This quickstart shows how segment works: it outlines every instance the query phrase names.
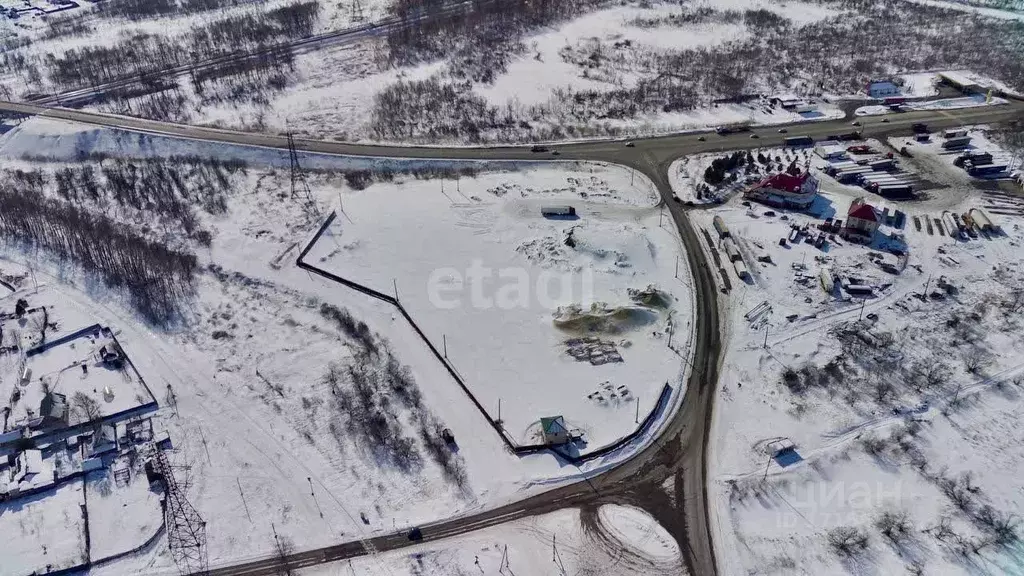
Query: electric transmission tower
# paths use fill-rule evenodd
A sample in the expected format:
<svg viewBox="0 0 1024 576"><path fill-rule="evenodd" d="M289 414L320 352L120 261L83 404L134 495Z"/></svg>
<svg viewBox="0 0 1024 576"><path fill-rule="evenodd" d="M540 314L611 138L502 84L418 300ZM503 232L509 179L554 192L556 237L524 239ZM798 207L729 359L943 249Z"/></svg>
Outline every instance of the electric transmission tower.
<svg viewBox="0 0 1024 576"><path fill-rule="evenodd" d="M165 486L166 495L165 506L165 517L169 548L180 573L184 575L196 575L203 576L208 573L208 562L206 541L205 522L188 500L184 492L175 479L172 468L162 450L157 450L152 463L155 472L160 475Z"/></svg>
<svg viewBox="0 0 1024 576"><path fill-rule="evenodd" d="M309 186L300 165L297 151L295 147L294 138L292 133L288 131L287 138L290 160L291 198L296 198L301 197L305 203L304 207L308 214L315 217L320 217L320 212L318 206L314 200Z"/></svg>

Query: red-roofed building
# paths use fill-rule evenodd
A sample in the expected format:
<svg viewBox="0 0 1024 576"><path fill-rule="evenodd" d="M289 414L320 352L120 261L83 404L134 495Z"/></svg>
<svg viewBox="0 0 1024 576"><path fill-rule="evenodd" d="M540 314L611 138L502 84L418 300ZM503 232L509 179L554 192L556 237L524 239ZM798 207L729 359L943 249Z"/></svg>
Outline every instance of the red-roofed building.
<svg viewBox="0 0 1024 576"><path fill-rule="evenodd" d="M779 173L766 178L750 189L745 192L744 196L749 199L772 206L784 208L806 209L812 204L818 193L819 187L818 181L807 171L797 175Z"/></svg>
<svg viewBox="0 0 1024 576"><path fill-rule="evenodd" d="M848 211L846 224L842 234L846 239L867 244L872 241L882 219L877 209L862 198L857 198L851 205Z"/></svg>

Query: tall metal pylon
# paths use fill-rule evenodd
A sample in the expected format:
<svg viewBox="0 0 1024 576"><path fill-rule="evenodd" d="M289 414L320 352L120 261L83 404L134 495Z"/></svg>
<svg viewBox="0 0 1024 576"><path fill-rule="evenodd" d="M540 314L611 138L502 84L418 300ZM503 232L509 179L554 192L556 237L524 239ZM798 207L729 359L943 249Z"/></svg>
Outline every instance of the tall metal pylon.
<svg viewBox="0 0 1024 576"><path fill-rule="evenodd" d="M165 517L169 548L180 573L184 575L194 575L205 576L209 569L207 551L207 544L205 528L206 524L198 512L190 503L175 479L172 468L163 450L157 450L152 462L154 469L161 477L165 487Z"/></svg>
<svg viewBox="0 0 1024 576"><path fill-rule="evenodd" d="M295 146L293 134L288 131L287 138L290 160L291 198L297 198L301 196L305 204L305 208L311 216L320 217L320 211L314 199L299 162L299 158Z"/></svg>

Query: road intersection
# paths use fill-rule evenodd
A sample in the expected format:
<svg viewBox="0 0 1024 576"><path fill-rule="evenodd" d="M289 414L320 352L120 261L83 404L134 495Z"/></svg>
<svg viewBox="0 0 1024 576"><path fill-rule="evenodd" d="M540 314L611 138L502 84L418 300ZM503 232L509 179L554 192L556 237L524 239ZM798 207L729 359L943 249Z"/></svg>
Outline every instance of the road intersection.
<svg viewBox="0 0 1024 576"><path fill-rule="evenodd" d="M692 368L680 408L662 428L657 439L615 467L512 504L421 526L423 541L439 540L526 517L571 507L587 510L609 503L631 504L649 511L677 540L690 575L717 575L717 570L707 507L707 447L722 353L717 283L687 212L694 209L674 200L668 173L670 163L681 156L708 152L781 146L786 136L810 136L816 139L853 130L848 119L790 124L786 135L778 127L755 127L749 132L720 136L706 131L635 139L629 147L622 141L596 141L548 145L560 154L533 152L529 146L480 147L476 148L367 145L296 138L295 147L309 152L376 157L464 160L586 160L623 164L647 176L656 186L682 238L694 280L695 320ZM0 111L51 118L172 137L284 149L289 145L286 136L193 126L22 103L0 102ZM283 568L296 569L414 545L403 532L214 568L209 573L216 576L252 576L278 574ZM890 120L862 119L864 137L910 134L913 123L926 123L934 129L971 124L991 124L1024 118L1024 102L1012 100L1008 104L947 111L920 111L889 115Z"/></svg>

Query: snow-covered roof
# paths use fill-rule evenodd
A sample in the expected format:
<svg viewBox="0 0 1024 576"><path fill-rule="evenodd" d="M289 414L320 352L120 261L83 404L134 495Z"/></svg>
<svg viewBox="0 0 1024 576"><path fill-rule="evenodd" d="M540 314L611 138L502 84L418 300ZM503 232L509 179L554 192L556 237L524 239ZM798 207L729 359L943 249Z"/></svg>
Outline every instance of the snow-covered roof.
<svg viewBox="0 0 1024 576"><path fill-rule="evenodd" d="M552 434L567 431L567 429L564 423L564 418L561 416L556 416L552 417L542 417L540 422L545 433Z"/></svg>
<svg viewBox="0 0 1024 576"><path fill-rule="evenodd" d="M848 218L856 218L867 221L878 222L878 216L874 207L866 203L855 203L852 204L848 213Z"/></svg>
<svg viewBox="0 0 1024 576"><path fill-rule="evenodd" d="M782 172L769 177L762 181L758 186L760 188L768 188L786 191L793 193L798 193L803 185L809 177L809 173L805 172L797 176Z"/></svg>

